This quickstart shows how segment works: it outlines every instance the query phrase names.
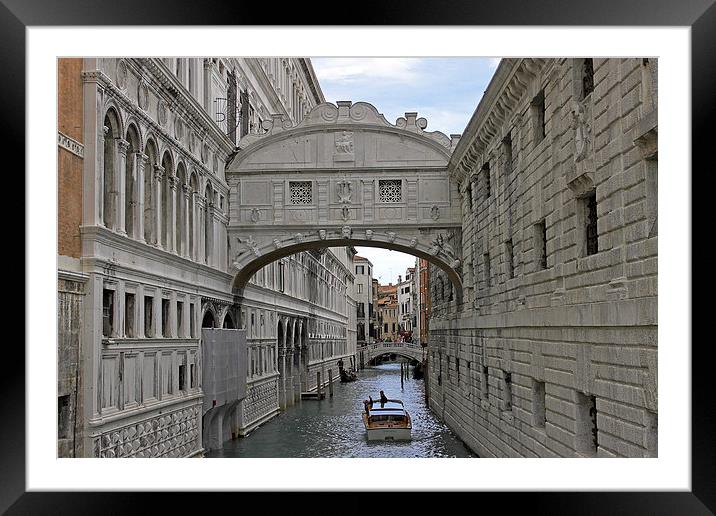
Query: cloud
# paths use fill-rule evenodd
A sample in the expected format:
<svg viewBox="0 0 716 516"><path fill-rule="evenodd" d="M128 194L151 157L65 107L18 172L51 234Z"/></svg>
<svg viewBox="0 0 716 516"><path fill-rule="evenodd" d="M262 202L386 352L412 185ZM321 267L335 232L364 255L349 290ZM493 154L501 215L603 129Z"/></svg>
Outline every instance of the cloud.
<svg viewBox="0 0 716 516"><path fill-rule="evenodd" d="M321 81L325 81L341 83L370 82L377 80L393 83L408 83L416 80L418 76L417 71L423 60L418 58L316 58L311 61Z"/></svg>
<svg viewBox="0 0 716 516"><path fill-rule="evenodd" d="M488 61L488 67L490 71L495 71L499 64L501 60L501 58L489 58Z"/></svg>

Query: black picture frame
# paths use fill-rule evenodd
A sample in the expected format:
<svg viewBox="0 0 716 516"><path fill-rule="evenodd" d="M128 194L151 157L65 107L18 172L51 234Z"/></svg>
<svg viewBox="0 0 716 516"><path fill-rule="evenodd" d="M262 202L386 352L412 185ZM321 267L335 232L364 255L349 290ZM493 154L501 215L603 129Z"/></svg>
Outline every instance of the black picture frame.
<svg viewBox="0 0 716 516"><path fill-rule="evenodd" d="M401 0L363 8L352 3L312 4L309 15L324 11L326 25L466 25L687 26L691 27L692 115L692 170L713 171L711 156L714 139L716 72L716 0L669 1L619 0L543 0L537 3L514 0L453 1L449 3ZM87 1L81 0L0 0L0 68L3 72L0 87L5 145L20 162L15 168L24 167L25 105L32 100L25 97L26 26L154 25L247 25L321 24L315 19L300 18L292 9L276 9L274 4L264 2L175 0L167 2L140 0ZM692 490L688 492L585 492L475 493L474 497L485 510L497 503L509 512L521 505L534 513L569 514L713 514L716 510L716 453L714 423L716 419L711 384L710 338L692 347ZM145 512L153 498L160 496L163 509L207 508L209 500L217 510L228 496L217 499L215 494L142 493L30 492L25 491L25 353L15 340L5 345L5 361L13 365L0 373L0 413L4 422L0 427L0 511L10 514L81 514ZM311 508L311 493L290 493L292 506ZM357 509L362 499L360 493L345 493L340 505ZM267 494L242 493L242 506L247 508L253 499ZM414 492L406 501L407 506L418 506L424 497ZM699 307L696 298L681 301ZM698 269L693 259L692 270L708 270L705 264ZM692 343L660 343L686 347ZM708 214L691 220L711 220ZM324 508L328 512L334 502L326 502ZM692 206L706 206L695 199ZM20 191L24 191L24 181L20 181Z"/></svg>

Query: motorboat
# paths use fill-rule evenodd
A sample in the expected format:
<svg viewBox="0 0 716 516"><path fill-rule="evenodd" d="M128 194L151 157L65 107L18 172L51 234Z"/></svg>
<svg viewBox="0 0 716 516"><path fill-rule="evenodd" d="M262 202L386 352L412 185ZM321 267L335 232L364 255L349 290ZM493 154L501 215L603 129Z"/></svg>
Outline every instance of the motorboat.
<svg viewBox="0 0 716 516"><path fill-rule="evenodd" d="M383 403L379 401L364 401L364 409L362 417L365 428L368 441L387 441L410 440L411 436L412 422L409 414L405 409L402 401L395 399L389 399Z"/></svg>

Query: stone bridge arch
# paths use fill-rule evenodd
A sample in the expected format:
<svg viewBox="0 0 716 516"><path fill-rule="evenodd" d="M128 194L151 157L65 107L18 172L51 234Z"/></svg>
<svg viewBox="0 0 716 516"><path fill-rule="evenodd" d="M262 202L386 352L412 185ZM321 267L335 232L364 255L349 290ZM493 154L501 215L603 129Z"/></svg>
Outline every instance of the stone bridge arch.
<svg viewBox="0 0 716 516"><path fill-rule="evenodd" d="M319 104L295 126L282 115L275 115L263 124L264 134L243 137L239 149L227 167L226 177L230 188L229 239L229 262L235 275L234 290L238 295L254 273L271 262L301 251L348 245L387 248L421 257L443 269L455 287L458 297L462 294L462 234L461 201L457 183L448 173L447 165L457 140L438 132L426 132L427 121L413 113L407 113L392 124L370 104L345 102Z"/></svg>

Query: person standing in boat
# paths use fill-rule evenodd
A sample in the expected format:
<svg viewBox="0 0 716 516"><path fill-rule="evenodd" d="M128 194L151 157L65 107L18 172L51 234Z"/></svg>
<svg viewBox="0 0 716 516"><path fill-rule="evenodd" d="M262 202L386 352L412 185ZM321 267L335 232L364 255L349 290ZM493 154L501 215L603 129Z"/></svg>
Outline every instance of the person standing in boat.
<svg viewBox="0 0 716 516"><path fill-rule="evenodd" d="M380 393L380 402L382 407L386 402L388 402L388 399L384 393L385 392L381 390Z"/></svg>

